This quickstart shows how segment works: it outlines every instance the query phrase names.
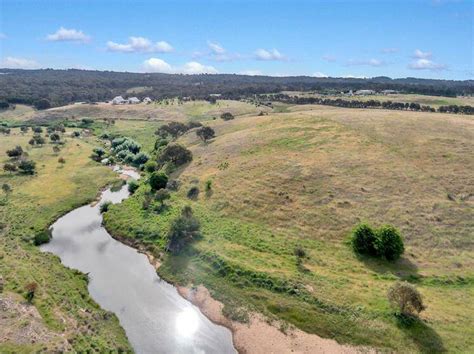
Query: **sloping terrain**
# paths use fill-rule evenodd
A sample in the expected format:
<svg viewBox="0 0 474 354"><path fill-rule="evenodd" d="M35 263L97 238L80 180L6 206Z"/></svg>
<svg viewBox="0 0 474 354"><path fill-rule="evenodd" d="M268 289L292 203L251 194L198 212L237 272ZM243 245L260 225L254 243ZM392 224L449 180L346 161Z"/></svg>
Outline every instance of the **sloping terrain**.
<svg viewBox="0 0 474 354"><path fill-rule="evenodd" d="M448 350L456 352L474 348L474 336L471 319L474 313L473 235L474 221L474 120L464 116L378 110L348 109L314 106L293 106L286 109L289 113L276 113L265 116L245 116L226 122L219 120L207 122L216 130L216 138L208 143L201 142L192 131L178 140L193 151L193 161L174 176L181 181L181 189L172 195L168 208L158 214L141 208L145 185L134 196L105 214L106 225L116 235L135 238L151 250L164 248L170 223L184 205L190 204L201 222L202 237L187 255L166 258L160 270L162 275L181 284L204 284L226 305L228 313L238 317L241 308L256 310L286 321L306 331L347 343L402 350L430 352ZM377 226L388 223L400 229L405 239L406 251L404 257L393 263L355 256L347 243L348 232L361 220ZM387 289L398 279L408 280L417 286L424 297L427 308L421 315L423 321L410 329L400 325L392 314L386 295ZM195 202L185 197L191 186L198 186L201 192ZM296 247L302 247L307 255L300 265L294 253ZM211 181L211 190L205 191L206 181Z"/></svg>

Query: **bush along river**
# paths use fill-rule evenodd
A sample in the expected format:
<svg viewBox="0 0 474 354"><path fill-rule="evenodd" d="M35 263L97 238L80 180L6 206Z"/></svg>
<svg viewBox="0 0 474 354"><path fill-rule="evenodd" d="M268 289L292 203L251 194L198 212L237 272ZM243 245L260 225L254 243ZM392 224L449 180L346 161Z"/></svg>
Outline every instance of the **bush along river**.
<svg viewBox="0 0 474 354"><path fill-rule="evenodd" d="M102 217L99 209L101 204L107 201L119 203L130 195L125 184L119 191L113 192L108 189L101 194L100 201L94 205L85 205L70 212L57 220L52 226L52 240L41 247L41 251L50 252L58 256L64 265L88 274L90 279L88 287L91 297L103 308L116 314L130 342L136 353L236 353L232 341L232 334L227 328L214 324L199 311L199 309L180 296L174 286L160 279L146 256L136 250L113 239L102 225ZM139 178L139 174L131 170L118 171L135 179Z"/></svg>

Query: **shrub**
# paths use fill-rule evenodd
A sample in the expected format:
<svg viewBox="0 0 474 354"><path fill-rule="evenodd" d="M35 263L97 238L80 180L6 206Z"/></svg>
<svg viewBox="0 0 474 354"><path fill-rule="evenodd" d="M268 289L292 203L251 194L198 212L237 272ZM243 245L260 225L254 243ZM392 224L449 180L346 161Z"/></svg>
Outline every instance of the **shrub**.
<svg viewBox="0 0 474 354"><path fill-rule="evenodd" d="M202 141L206 142L211 139L215 137L215 131L210 127L202 127L197 130L196 131L196 135L201 138Z"/></svg>
<svg viewBox="0 0 474 354"><path fill-rule="evenodd" d="M79 137L80 136L80 132L79 131L76 131L72 132L71 136L74 137Z"/></svg>
<svg viewBox="0 0 474 354"><path fill-rule="evenodd" d="M186 245L194 239L199 236L200 225L199 222L193 215L192 209L188 205L182 209L181 216L174 220L171 226L168 234L168 238L169 242L166 248L169 252L176 254L180 252Z"/></svg>
<svg viewBox="0 0 474 354"><path fill-rule="evenodd" d="M106 153L105 150L99 147L93 149L93 154L92 152L91 158L96 161L100 161L105 154Z"/></svg>
<svg viewBox="0 0 474 354"><path fill-rule="evenodd" d="M134 158L133 163L137 166L144 164L148 161L150 157L147 153L143 152L141 152L134 156Z"/></svg>
<svg viewBox="0 0 474 354"><path fill-rule="evenodd" d="M300 246L296 246L294 250L295 257L296 255L298 258L302 258L306 257L306 251Z"/></svg>
<svg viewBox="0 0 474 354"><path fill-rule="evenodd" d="M147 161L144 165L144 170L147 172L151 173L155 171L156 171L157 167L157 163L154 161Z"/></svg>
<svg viewBox="0 0 474 354"><path fill-rule="evenodd" d="M29 304L30 303L33 301L33 300L38 287L38 284L34 282L27 284L25 288L26 292L25 297Z"/></svg>
<svg viewBox="0 0 474 354"><path fill-rule="evenodd" d="M17 146L14 148L6 151L7 156L12 158L16 158L20 157L23 153L23 148L22 150L21 146Z"/></svg>
<svg viewBox="0 0 474 354"><path fill-rule="evenodd" d="M161 189L157 191L155 195L155 200L159 202L161 207L163 207L165 201L169 199L170 199L170 193L165 189Z"/></svg>
<svg viewBox="0 0 474 354"><path fill-rule="evenodd" d="M65 157L59 157L58 159L58 163L64 164L66 161L64 158Z"/></svg>
<svg viewBox="0 0 474 354"><path fill-rule="evenodd" d="M39 127L33 127L32 129L34 133L38 133L38 134L43 132L43 129L42 128L38 126Z"/></svg>
<svg viewBox="0 0 474 354"><path fill-rule="evenodd" d="M21 132L24 133L28 132L29 128L28 126L21 126L20 129Z"/></svg>
<svg viewBox="0 0 474 354"><path fill-rule="evenodd" d="M51 240L51 231L49 230L44 230L35 234L34 239L34 244L37 246L47 243Z"/></svg>
<svg viewBox="0 0 474 354"><path fill-rule="evenodd" d="M153 172L150 177L149 179L149 183L151 187L152 190L157 190L165 188L168 181L168 177L165 173L159 172Z"/></svg>
<svg viewBox="0 0 474 354"><path fill-rule="evenodd" d="M351 240L352 247L355 252L361 254L375 256L377 255L375 247L376 234L372 228L367 224L364 223L360 224L353 230Z"/></svg>
<svg viewBox="0 0 474 354"><path fill-rule="evenodd" d="M406 282L397 282L393 285L392 285L388 291L387 296L390 303L397 313L407 316L412 316L416 315L425 309L422 299L421 295L416 288L412 285Z"/></svg>
<svg viewBox="0 0 474 354"><path fill-rule="evenodd" d="M168 162L172 163L174 166L178 167L188 162L192 161L192 154L189 150L182 146L178 144L169 144L163 149L158 158L158 164L162 166Z"/></svg>
<svg viewBox="0 0 474 354"><path fill-rule="evenodd" d="M35 172L36 167L36 163L34 161L28 160L23 160L19 163L18 168L22 173L27 174L33 175Z"/></svg>
<svg viewBox="0 0 474 354"><path fill-rule="evenodd" d="M2 190L5 194L9 194L12 190L12 188L9 184L5 183L3 184L2 185Z"/></svg>
<svg viewBox="0 0 474 354"><path fill-rule="evenodd" d="M101 204L99 210L100 208L100 213L104 213L108 211L109 208L112 203L109 201L105 201L105 202Z"/></svg>
<svg viewBox="0 0 474 354"><path fill-rule="evenodd" d="M196 186L194 186L190 188L187 193L187 197L190 199L195 200L198 198L199 192L199 188Z"/></svg>
<svg viewBox="0 0 474 354"><path fill-rule="evenodd" d="M399 258L404 251L404 246L402 238L398 230L392 226L388 225L383 225L377 232L377 236L375 244L376 251L378 256L384 258L388 260L395 260Z"/></svg>
<svg viewBox="0 0 474 354"><path fill-rule="evenodd" d="M5 163L3 168L5 172L13 172L17 171L17 166L15 164L11 163Z"/></svg>
<svg viewBox="0 0 474 354"><path fill-rule="evenodd" d="M171 191L177 191L179 188L180 184L181 183L177 180L172 179L174 180L169 180L166 186L166 190L167 189Z"/></svg>
<svg viewBox="0 0 474 354"><path fill-rule="evenodd" d="M53 133L50 135L50 139L52 142L56 142L60 141L61 138L59 134L57 133Z"/></svg>
<svg viewBox="0 0 474 354"><path fill-rule="evenodd" d="M224 121L233 120L234 118L233 114L229 113L231 112L226 112L221 114L221 119L226 120Z"/></svg>
<svg viewBox="0 0 474 354"><path fill-rule="evenodd" d="M134 194L139 187L139 185L137 181L132 179L128 183L128 190L130 194Z"/></svg>
<svg viewBox="0 0 474 354"><path fill-rule="evenodd" d="M206 192L210 192L212 189L212 180L207 180L205 183L205 190Z"/></svg>

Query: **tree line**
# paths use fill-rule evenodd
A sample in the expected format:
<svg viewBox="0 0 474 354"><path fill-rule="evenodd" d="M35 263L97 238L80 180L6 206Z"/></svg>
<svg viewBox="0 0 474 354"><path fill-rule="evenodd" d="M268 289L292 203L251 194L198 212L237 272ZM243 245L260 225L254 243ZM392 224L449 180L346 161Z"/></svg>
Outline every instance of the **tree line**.
<svg viewBox="0 0 474 354"><path fill-rule="evenodd" d="M348 108L379 108L397 110L404 110L428 112L451 113L473 115L474 113L474 107L467 105L457 105L441 106L436 109L428 105L422 105L413 102L409 103L387 101L369 100L365 101L359 100L347 100L339 98L335 99L316 97L305 97L291 96L284 94L271 95L272 100L290 104L295 104L299 105L308 104L314 104L325 105Z"/></svg>
<svg viewBox="0 0 474 354"><path fill-rule="evenodd" d="M247 98L254 94L275 93L283 91L315 91L323 93L335 93L343 91L366 89L378 91L389 89L407 93L454 97L458 95L474 95L474 81L470 80L461 81L406 78L402 79L393 79L386 77L378 77L366 79L352 78L318 78L305 76L291 77L250 76L233 74L199 75L131 73L123 72L76 70L55 70L51 69L35 70L0 69L0 100L3 106L7 104L27 104L39 107L60 106L75 102L97 102L109 100L118 95L126 95L127 90L134 87L145 87L150 88L136 95L140 98L148 96L157 99L176 97L186 97L190 99L212 99L210 94L220 94L220 99L238 99Z"/></svg>

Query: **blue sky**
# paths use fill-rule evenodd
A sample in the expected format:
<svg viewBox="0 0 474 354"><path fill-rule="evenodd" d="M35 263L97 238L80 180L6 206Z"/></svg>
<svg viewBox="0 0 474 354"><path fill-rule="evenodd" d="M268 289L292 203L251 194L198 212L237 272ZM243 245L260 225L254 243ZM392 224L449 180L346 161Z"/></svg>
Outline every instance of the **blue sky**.
<svg viewBox="0 0 474 354"><path fill-rule="evenodd" d="M276 75L295 75L371 77L375 76L474 79L473 18L474 1L449 0L373 1L267 1L263 0L245 1L122 1L46 0L24 1L0 0L0 67L23 68L76 68L138 72L203 73L238 73Z"/></svg>

